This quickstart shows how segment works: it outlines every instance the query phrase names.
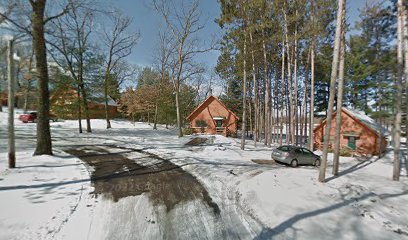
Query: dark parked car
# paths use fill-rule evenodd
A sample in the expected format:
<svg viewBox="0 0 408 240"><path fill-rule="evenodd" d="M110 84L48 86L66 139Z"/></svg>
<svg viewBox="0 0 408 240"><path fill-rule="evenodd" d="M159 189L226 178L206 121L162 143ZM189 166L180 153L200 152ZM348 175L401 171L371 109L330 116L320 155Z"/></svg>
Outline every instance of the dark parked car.
<svg viewBox="0 0 408 240"><path fill-rule="evenodd" d="M37 113L35 112L31 112L26 114L21 114L18 119L24 123L32 122L36 122L37 117ZM49 116L50 120L54 122L57 121L57 117L55 115L51 114L49 114Z"/></svg>
<svg viewBox="0 0 408 240"><path fill-rule="evenodd" d="M309 165L320 166L321 158L306 148L288 145L284 145L277 148L272 151L271 158L276 161L279 162L288 164L293 167L297 167L299 165Z"/></svg>

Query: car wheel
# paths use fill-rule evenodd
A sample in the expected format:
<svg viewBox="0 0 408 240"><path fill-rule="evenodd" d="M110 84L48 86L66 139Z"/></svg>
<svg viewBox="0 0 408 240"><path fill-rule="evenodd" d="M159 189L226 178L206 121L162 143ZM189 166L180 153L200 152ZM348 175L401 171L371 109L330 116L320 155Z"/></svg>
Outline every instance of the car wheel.
<svg viewBox="0 0 408 240"><path fill-rule="evenodd" d="M295 158L293 161L292 159L290 166L294 168L298 166L298 162Z"/></svg>
<svg viewBox="0 0 408 240"><path fill-rule="evenodd" d="M318 159L316 159L314 163L314 166L319 167L320 165L320 160Z"/></svg>

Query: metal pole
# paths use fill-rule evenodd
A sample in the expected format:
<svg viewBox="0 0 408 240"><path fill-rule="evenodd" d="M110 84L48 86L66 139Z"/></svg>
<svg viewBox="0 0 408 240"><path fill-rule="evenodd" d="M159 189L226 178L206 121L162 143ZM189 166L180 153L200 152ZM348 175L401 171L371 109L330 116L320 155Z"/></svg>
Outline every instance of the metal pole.
<svg viewBox="0 0 408 240"><path fill-rule="evenodd" d="M15 103L14 90L15 85L14 80L14 74L13 51L13 40L9 40L8 43L8 50L7 54L8 64L8 160L9 168L15 168L15 145L14 124L14 101Z"/></svg>

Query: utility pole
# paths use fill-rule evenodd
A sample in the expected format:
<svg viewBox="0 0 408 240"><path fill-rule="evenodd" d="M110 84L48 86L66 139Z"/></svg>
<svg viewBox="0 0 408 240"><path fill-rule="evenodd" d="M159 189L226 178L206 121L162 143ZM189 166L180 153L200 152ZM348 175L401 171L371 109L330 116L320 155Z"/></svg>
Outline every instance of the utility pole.
<svg viewBox="0 0 408 240"><path fill-rule="evenodd" d="M14 90L15 85L14 78L14 74L13 45L14 41L13 39L8 41L8 50L7 54L8 64L8 162L9 168L15 168L15 145L14 124L14 101L15 103Z"/></svg>

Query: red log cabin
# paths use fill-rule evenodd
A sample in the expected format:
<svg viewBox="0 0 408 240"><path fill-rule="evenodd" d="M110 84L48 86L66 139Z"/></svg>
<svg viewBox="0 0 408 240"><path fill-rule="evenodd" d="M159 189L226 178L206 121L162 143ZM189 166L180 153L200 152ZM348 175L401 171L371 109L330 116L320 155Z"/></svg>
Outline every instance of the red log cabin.
<svg viewBox="0 0 408 240"><path fill-rule="evenodd" d="M386 136L390 133L371 118L359 111L348 109L343 107L341 110L341 119L340 142L340 148L347 147L356 152L369 155L376 155L385 151L387 146L387 140ZM323 140L326 123L325 119L321 124L314 129L314 147L318 149L323 149ZM336 125L336 112L333 114L330 132L330 147L334 146L334 140Z"/></svg>
<svg viewBox="0 0 408 240"><path fill-rule="evenodd" d="M239 119L234 113L230 110L217 98L213 96L210 96L202 103L186 118L190 123L190 127L193 131L193 133L220 134L225 136L229 136L237 134L237 123Z"/></svg>

